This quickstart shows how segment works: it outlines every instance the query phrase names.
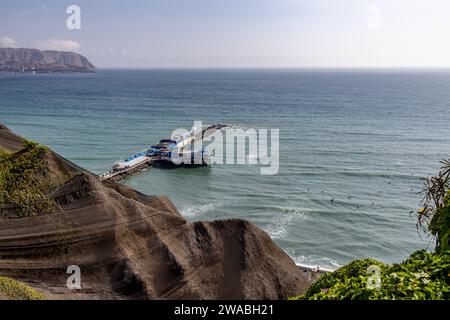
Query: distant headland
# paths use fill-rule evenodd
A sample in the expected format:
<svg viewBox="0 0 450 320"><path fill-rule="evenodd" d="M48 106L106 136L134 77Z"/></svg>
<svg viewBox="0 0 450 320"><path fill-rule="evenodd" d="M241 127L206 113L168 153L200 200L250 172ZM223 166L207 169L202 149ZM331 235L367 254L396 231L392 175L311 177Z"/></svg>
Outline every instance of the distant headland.
<svg viewBox="0 0 450 320"><path fill-rule="evenodd" d="M77 53L73 52L49 50L43 50L23 48L0 48L0 72L17 73L53 73L96 72L97 70L95 66L85 57Z"/></svg>

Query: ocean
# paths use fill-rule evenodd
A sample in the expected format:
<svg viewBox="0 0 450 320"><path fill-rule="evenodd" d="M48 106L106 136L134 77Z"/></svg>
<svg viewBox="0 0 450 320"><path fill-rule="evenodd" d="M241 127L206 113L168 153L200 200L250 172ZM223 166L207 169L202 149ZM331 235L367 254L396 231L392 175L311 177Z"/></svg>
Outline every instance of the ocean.
<svg viewBox="0 0 450 320"><path fill-rule="evenodd" d="M288 70L100 70L97 74L26 75L0 74L0 121L18 133L48 146L68 159L97 174L108 171L113 164L170 135L174 128L190 129L195 121L206 123L227 123L246 128L280 129L280 169L277 175L263 176L257 166L233 165L214 165L208 168L149 169L120 182L147 194L168 196L186 218L192 221L236 218L249 220L263 229L299 264L334 269L355 259L370 257L389 263L402 261L414 250L432 248L432 239L416 231L415 216L409 213L418 209L424 177L436 173L443 158L450 158L450 70Z"/></svg>

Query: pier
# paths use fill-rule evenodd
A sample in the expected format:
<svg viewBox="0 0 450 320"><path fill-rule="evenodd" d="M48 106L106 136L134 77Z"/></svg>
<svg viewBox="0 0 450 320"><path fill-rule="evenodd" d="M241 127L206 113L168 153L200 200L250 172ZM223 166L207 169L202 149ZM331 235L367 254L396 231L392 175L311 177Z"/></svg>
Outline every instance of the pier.
<svg viewBox="0 0 450 320"><path fill-rule="evenodd" d="M121 170L115 171L112 170L103 174L98 176L98 177L100 181L111 180L117 182L129 176L130 175L138 173L152 165L153 165L154 161L155 161L152 157L148 157L148 159L144 160L140 163L134 166L127 168Z"/></svg>
<svg viewBox="0 0 450 320"><path fill-rule="evenodd" d="M208 154L204 154L205 150L195 151L189 148L193 145L196 140L201 140L206 137L215 132L231 126L226 124L212 124L203 126L198 131L195 127L185 136L172 139L163 139L157 144L152 146L148 149L144 150L139 153L134 155L123 161L118 162L113 166L111 170L98 176L100 181L112 180L117 182L133 174L136 174L158 162L173 164L171 157L172 155L172 151L184 153L187 148L193 158L197 157L201 157L201 161L202 165L208 165L210 162L210 158Z"/></svg>

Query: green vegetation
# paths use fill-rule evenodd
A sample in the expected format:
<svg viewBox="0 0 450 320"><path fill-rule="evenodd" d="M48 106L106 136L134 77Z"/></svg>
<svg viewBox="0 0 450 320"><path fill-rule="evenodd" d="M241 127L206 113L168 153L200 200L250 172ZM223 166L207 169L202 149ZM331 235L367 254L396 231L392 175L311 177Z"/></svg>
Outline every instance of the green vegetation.
<svg viewBox="0 0 450 320"><path fill-rule="evenodd" d="M6 277L0 276L0 300L43 300L45 299L45 296L28 286L15 280Z"/></svg>
<svg viewBox="0 0 450 320"><path fill-rule="evenodd" d="M438 214L433 217L430 228L433 235L435 235L437 238L438 245L436 250L439 252L450 251L450 192L448 192L445 202L445 206L440 209Z"/></svg>
<svg viewBox="0 0 450 320"><path fill-rule="evenodd" d="M437 175L426 179L424 192L425 196L422 202L424 206L419 211L418 222L418 226L422 226L425 230L430 232L436 238L436 252L442 252L450 250L450 159L442 162L443 166Z"/></svg>
<svg viewBox="0 0 450 320"><path fill-rule="evenodd" d="M418 212L418 221L417 225L433 236L436 243L435 252L418 251L412 254L409 259L399 264L389 265L372 259L356 260L332 273L324 274L312 284L304 295L293 298L291 300L340 300L344 299L357 300L395 300L399 299L412 300L450 300L450 294L450 161L444 161L442 169L436 176L426 179L424 192L423 207Z"/></svg>
<svg viewBox="0 0 450 320"><path fill-rule="evenodd" d="M359 300L401 300L408 299L423 300L450 299L450 254L439 254L422 251L417 251L407 260L400 264L387 265L373 259L356 260L332 273L326 274L319 278L308 290L305 295L293 299L318 300L340 300L344 299ZM379 287L375 286L376 281L375 274L369 270L375 270L376 266L380 272Z"/></svg>
<svg viewBox="0 0 450 320"><path fill-rule="evenodd" d="M17 217L42 215L55 212L59 207L53 199L45 194L51 189L48 178L49 170L47 163L47 148L30 141L25 141L22 149L14 153L9 153L5 151L0 151L0 211L5 210L12 210Z"/></svg>

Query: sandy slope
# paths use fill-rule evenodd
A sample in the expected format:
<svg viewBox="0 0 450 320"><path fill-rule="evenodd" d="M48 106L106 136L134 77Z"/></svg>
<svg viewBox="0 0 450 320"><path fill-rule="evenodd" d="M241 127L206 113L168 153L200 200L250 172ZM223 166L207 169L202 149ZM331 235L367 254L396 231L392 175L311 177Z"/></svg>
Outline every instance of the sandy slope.
<svg viewBox="0 0 450 320"><path fill-rule="evenodd" d="M9 219L0 214L0 274L23 281L52 298L71 299L87 298L92 299L189 299L282 299L302 293L310 282L287 255L274 243L266 233L247 221L241 220L227 220L191 223L185 220L167 198L147 196L125 186L112 182L101 182L94 176L50 151L48 159L52 179L61 180L60 187L51 191L51 196L63 207L61 212L43 216ZM0 148L15 151L20 149L22 139L12 133L4 126L0 126ZM73 264L81 266L82 290L70 290L66 288L67 267ZM73 175L71 179L63 181L68 174Z"/></svg>

